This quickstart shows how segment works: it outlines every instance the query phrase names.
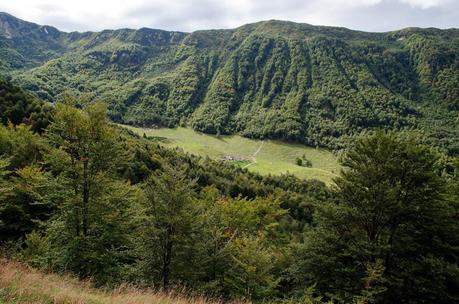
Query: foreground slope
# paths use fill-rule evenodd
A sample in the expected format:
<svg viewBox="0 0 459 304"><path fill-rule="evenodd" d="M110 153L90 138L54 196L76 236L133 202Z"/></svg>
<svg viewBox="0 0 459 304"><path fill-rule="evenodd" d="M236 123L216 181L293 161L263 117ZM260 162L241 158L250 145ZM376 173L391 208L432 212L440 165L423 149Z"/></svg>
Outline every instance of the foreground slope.
<svg viewBox="0 0 459 304"><path fill-rule="evenodd" d="M455 154L459 153L459 118L459 29L444 30L411 28L385 33L367 33L340 28L315 26L279 21L268 21L245 25L235 29L198 31L192 33L170 32L144 28L137 30L124 29L82 33L65 33L50 27L28 23L5 14L0 14L0 56L4 71L12 74L18 83L45 99L56 100L62 92L84 93L91 98L98 98L110 103L111 117L119 122L148 126L174 126L186 124L197 130L213 134L226 134L239 133L244 136L258 138L275 138L334 148L342 148L349 137L371 128L419 129L427 133L431 141Z"/></svg>
<svg viewBox="0 0 459 304"><path fill-rule="evenodd" d="M104 291L93 288L89 282L83 282L69 276L49 274L38 271L18 263L5 260L0 260L0 303L29 304L46 304L50 303L57 304L89 303L94 304L148 304L205 304L218 303L202 298L189 298L169 293L157 293L139 290L132 288L122 288L112 291Z"/></svg>

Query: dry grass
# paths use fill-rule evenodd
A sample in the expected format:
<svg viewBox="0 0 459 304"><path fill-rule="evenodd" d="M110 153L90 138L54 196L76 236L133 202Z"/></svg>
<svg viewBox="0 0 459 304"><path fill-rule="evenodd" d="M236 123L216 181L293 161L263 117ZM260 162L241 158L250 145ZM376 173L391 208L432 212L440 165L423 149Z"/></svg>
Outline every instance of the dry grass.
<svg viewBox="0 0 459 304"><path fill-rule="evenodd" d="M222 302L208 300L203 297L188 297L174 293L154 292L142 290L130 287L121 287L115 290L109 291L104 291L93 288L89 281L80 281L73 277L53 274L46 274L19 263L6 260L0 260L0 303L19 304L27 303L34 304L100 304L193 304L221 304Z"/></svg>

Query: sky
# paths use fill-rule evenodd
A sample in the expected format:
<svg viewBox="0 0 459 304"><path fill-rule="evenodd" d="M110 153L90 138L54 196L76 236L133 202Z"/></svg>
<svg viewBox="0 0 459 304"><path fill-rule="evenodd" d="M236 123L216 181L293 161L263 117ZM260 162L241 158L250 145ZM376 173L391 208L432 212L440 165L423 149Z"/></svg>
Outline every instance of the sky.
<svg viewBox="0 0 459 304"><path fill-rule="evenodd" d="M80 31L125 28L138 28L145 27L188 32L207 29L234 28L248 23L271 19L286 20L317 25L342 26L357 30L372 31L386 31L409 27L435 27L444 28L459 27L459 0L77 0L0 0L0 11L6 12L25 20L45 25L51 25L63 31Z"/></svg>

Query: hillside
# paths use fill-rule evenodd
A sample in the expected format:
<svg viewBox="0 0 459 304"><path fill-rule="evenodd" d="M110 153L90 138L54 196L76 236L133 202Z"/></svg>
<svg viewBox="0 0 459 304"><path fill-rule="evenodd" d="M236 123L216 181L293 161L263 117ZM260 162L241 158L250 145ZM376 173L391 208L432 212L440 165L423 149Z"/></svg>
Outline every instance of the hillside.
<svg viewBox="0 0 459 304"><path fill-rule="evenodd" d="M111 291L107 291L99 290L91 286L91 283L87 281L79 281L74 277L62 275L49 274L41 272L15 262L4 260L0 260L0 303L21 304L46 304L50 303L57 304L84 304L88 303L95 304L203 304L217 304L218 302L211 301L200 297L190 298L171 293L157 293L126 287Z"/></svg>
<svg viewBox="0 0 459 304"><path fill-rule="evenodd" d="M3 12L0 16L0 69L14 78L16 82L46 100L54 101L64 92L84 94L91 99L101 99L110 104L110 117L118 122L146 126L168 126L188 125L196 130L214 134L238 134L254 138L272 138L305 143L312 146L322 146L335 149L343 147L350 137L365 130L379 127L393 129L418 129L425 132L430 142L447 150L452 154L459 154L459 126L459 29L448 30L411 28L385 33L370 33L338 28L279 21L264 21L229 30L209 30L190 33L172 32L144 28L137 30L126 29L79 33L65 33L54 28L25 22Z"/></svg>
<svg viewBox="0 0 459 304"><path fill-rule="evenodd" d="M455 303L459 297L459 228L457 214L459 198L459 159L438 151L411 132L376 131L357 138L340 156L338 165L342 167L331 188L316 180L299 179L290 174L263 176L233 163L195 155L165 146L174 145L173 140L183 147L215 155L222 152L233 158L252 153L252 162L272 159L286 167L303 152L314 169L325 165L318 156L322 151L283 143L276 148L274 140L251 140L237 136L209 136L185 128L146 130L127 130L108 119L107 105L101 102L88 103L70 95L51 106L4 79L0 79L0 301L2 303L205 303L205 299L176 297L185 288L189 293L227 302L236 301L283 304L318 303ZM13 263L1 260L3 256L11 257L37 269L45 269L47 274ZM173 293L155 293L117 286L135 286L143 290L167 290ZM332 154L325 151L323 159Z"/></svg>
<svg viewBox="0 0 459 304"><path fill-rule="evenodd" d="M3 79L0 83L0 107L3 111L0 127L0 255L6 252L36 267L59 273L71 273L84 280L91 280L96 286L110 288L125 284L157 289L180 290L177 286L182 286L193 293L226 300L261 299L274 296L285 260L281 257L290 240L298 239L304 228L311 220L314 204L331 196L331 190L321 182L298 179L292 175L262 176L233 165L163 147L109 121L104 103L97 103L74 107L76 100L70 98L51 107ZM8 267L7 263L0 269L0 302L17 303L103 303L110 300L117 304L118 296L85 288L56 276L43 276L34 272L32 276ZM173 298L141 293L133 295L129 303L143 303L135 297L146 298L145 303L175 303ZM1 282L1 270L6 270L6 283ZM123 293L118 303L125 303ZM171 241L167 248L161 244Z"/></svg>
<svg viewBox="0 0 459 304"><path fill-rule="evenodd" d="M315 179L320 180L326 183L331 183L333 178L337 177L341 169L335 156L327 150L308 147L300 144L291 144L273 140L254 140L235 135L227 136L223 135L218 137L183 128L171 128L151 129L127 127L142 136L143 134L167 147L178 147L190 153L235 164L254 172L264 175L273 174L271 175L292 174L300 178ZM296 164L298 159L310 161L310 167Z"/></svg>

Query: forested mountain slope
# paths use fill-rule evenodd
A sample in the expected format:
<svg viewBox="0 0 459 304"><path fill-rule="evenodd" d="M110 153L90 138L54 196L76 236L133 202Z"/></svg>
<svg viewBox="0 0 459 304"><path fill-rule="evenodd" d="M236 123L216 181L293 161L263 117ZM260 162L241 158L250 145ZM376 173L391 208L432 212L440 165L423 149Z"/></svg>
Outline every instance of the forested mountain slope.
<svg viewBox="0 0 459 304"><path fill-rule="evenodd" d="M63 92L82 93L107 102L110 107L110 115L115 121L146 126L174 126L187 124L200 131L216 134L235 133L257 138L277 138L340 149L349 137L371 128L420 129L426 133L430 141L454 154L459 154L459 29L444 30L411 28L385 33L367 33L340 28L316 26L279 21L268 21L245 25L235 29L197 31L192 33L170 32L144 28L137 30L126 29L79 33L64 33L52 27L25 22L6 14L0 14L0 69L5 73L10 73L16 82L46 100L54 101Z"/></svg>
<svg viewBox="0 0 459 304"><path fill-rule="evenodd" d="M378 130L356 139L343 153L339 163L343 168L330 187L315 180L300 180L291 175L261 176L229 163L187 154L180 150L162 147L157 139L138 135L108 120L106 104L99 102L91 103L66 94L51 106L0 77L0 302L15 303L122 303L127 296L130 302L173 303L175 297L162 297L183 291L221 300L268 304L319 303L457 303L459 298L459 224L459 160L421 142L420 137L413 133ZM69 273L90 281L102 289L98 291L61 276L41 274L2 260L4 256L22 261L37 268L62 274ZM126 286L165 290L166 293L131 293ZM194 296L191 303L201 303Z"/></svg>

